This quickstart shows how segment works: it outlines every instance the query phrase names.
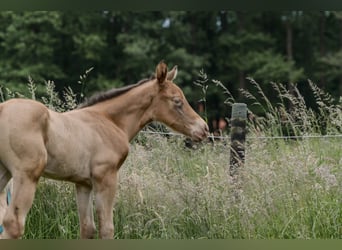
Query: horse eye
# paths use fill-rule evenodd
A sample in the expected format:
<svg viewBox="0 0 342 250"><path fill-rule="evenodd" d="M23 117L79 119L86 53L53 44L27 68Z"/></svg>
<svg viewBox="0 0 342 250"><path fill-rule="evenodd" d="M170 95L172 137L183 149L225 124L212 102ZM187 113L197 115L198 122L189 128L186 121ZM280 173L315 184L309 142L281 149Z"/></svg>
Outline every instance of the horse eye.
<svg viewBox="0 0 342 250"><path fill-rule="evenodd" d="M181 107L183 104L182 100L179 98L174 98L173 101L176 106Z"/></svg>

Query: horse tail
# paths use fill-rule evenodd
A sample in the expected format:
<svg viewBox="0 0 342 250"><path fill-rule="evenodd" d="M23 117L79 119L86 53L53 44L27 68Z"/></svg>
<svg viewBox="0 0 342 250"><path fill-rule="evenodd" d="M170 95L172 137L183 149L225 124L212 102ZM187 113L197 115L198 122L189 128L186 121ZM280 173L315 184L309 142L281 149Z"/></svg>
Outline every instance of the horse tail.
<svg viewBox="0 0 342 250"><path fill-rule="evenodd" d="M5 189L0 192L0 235L2 234L4 229L2 224L7 208L9 205L11 200L12 190L13 188L12 181L10 181L5 188Z"/></svg>

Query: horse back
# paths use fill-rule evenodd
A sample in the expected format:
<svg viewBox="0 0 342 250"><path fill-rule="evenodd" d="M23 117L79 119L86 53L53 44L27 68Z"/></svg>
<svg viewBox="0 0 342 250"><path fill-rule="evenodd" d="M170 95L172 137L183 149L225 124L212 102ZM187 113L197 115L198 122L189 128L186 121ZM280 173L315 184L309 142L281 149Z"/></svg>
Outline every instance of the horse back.
<svg viewBox="0 0 342 250"><path fill-rule="evenodd" d="M19 168L19 165L34 163L41 161L45 161L46 156L45 143L47 139L47 134L49 115L49 110L42 104L33 100L21 99L12 99L1 104L0 105L0 161L6 168L12 172L15 168Z"/></svg>
<svg viewBox="0 0 342 250"><path fill-rule="evenodd" d="M33 130L46 130L49 116L49 111L44 105L39 102L27 99L12 99L0 104L0 120L1 134L3 134L3 131L11 132L12 131L20 134L27 134Z"/></svg>

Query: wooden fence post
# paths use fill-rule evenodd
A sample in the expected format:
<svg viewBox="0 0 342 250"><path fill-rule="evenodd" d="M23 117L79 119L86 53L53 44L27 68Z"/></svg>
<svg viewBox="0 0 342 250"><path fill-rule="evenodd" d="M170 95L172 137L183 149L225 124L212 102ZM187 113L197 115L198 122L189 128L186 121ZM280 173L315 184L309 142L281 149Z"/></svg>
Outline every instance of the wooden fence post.
<svg viewBox="0 0 342 250"><path fill-rule="evenodd" d="M243 166L245 158L245 149L246 129L247 109L247 105L243 103L236 103L232 105L231 126L231 136L230 159L230 167L229 171L231 176L236 178L236 176L240 167Z"/></svg>

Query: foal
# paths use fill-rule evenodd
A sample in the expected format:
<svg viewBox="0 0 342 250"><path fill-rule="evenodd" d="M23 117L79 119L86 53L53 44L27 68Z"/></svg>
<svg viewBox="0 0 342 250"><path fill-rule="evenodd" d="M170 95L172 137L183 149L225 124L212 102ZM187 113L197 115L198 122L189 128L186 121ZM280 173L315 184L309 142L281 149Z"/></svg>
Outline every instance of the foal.
<svg viewBox="0 0 342 250"><path fill-rule="evenodd" d="M114 234L113 217L113 209L118 170L125 160L129 150L129 143L138 132L148 123L152 121L162 122L173 129L190 137L196 141L206 138L208 133L208 126L199 115L195 113L186 100L182 91L172 82L177 74L176 66L168 73L166 63L161 62L157 65L154 79L146 80L133 85L111 90L101 95L91 98L78 109L63 113L57 113L47 108L39 102L23 99L13 99L0 104L0 191L4 189L9 180L13 177L13 190L11 200L4 217L2 238L19 238L23 235L26 216L33 202L36 186L40 176L73 182L76 186L76 194L80 225L80 233L82 238L93 238L96 231L93 214L93 204L92 193L95 197L96 213L98 217L100 238L112 238Z"/></svg>

